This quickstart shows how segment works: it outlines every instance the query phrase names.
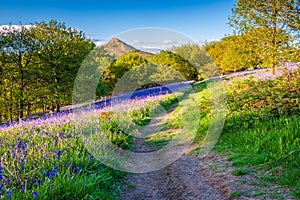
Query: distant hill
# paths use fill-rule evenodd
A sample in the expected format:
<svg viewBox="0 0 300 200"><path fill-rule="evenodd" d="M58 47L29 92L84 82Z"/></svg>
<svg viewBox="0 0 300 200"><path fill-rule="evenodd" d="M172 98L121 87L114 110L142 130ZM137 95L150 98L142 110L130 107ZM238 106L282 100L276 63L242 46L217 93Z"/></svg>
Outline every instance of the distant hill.
<svg viewBox="0 0 300 200"><path fill-rule="evenodd" d="M116 38L112 38L109 42L101 46L108 54L115 57L119 57L119 56L133 52L135 52L139 54L144 57L150 57L154 54L151 53L142 51L137 49L122 41Z"/></svg>

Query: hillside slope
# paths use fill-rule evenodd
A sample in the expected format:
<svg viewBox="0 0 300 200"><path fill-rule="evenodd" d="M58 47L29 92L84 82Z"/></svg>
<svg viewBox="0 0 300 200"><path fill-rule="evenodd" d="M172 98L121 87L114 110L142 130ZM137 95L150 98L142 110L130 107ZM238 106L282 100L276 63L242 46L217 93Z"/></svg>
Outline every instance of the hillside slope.
<svg viewBox="0 0 300 200"><path fill-rule="evenodd" d="M128 44L122 41L117 38L112 38L110 41L102 46L106 52L110 55L114 57L119 57L119 56L133 52L135 52L144 57L150 57L154 54L146 52L139 50Z"/></svg>

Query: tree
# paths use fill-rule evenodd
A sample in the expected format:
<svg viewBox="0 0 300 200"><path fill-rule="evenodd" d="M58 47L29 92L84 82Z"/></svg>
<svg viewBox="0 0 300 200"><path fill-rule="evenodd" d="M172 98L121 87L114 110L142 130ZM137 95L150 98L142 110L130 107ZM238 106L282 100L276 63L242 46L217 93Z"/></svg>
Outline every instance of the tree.
<svg viewBox="0 0 300 200"><path fill-rule="evenodd" d="M25 111L29 112L30 102L30 93L31 87L34 87L35 79L31 76L33 67L32 66L32 61L35 53L36 53L38 46L34 40L31 36L29 28L22 25L16 26L10 25L4 29L1 35L1 70L4 76L1 79L7 88L4 88L3 93L3 97L8 103L10 118L12 121L12 117L17 115L22 119ZM13 114L13 108L17 108L17 114Z"/></svg>
<svg viewBox="0 0 300 200"><path fill-rule="evenodd" d="M203 48L196 44L184 44L184 45L177 47L173 47L171 51L179 55L183 58L188 61L195 67L198 69L202 66L211 62L211 59L207 56L206 52Z"/></svg>
<svg viewBox="0 0 300 200"><path fill-rule="evenodd" d="M148 60L137 53L129 53L119 57L114 61L110 64L110 65L104 72L101 78L101 82L107 85L109 91L112 91L114 88L119 79L127 72L132 69L138 66L147 64Z"/></svg>
<svg viewBox="0 0 300 200"><path fill-rule="evenodd" d="M182 74L182 76L186 78L188 80L201 80L202 78L200 74L194 66L182 57L181 56L170 51L165 51L163 50L159 52L161 53L156 54L150 58L150 62L157 65L163 65L166 67L170 67Z"/></svg>
<svg viewBox="0 0 300 200"><path fill-rule="evenodd" d="M213 70L212 64L209 68L208 66L213 62L211 58L203 47L196 44L184 44L184 45L177 47L173 47L171 51L179 55L186 60L192 64L200 73L202 77L206 78L209 76L213 76L219 74L215 71L218 69L214 68Z"/></svg>
<svg viewBox="0 0 300 200"><path fill-rule="evenodd" d="M226 74L243 70L248 69L259 68L263 62L263 58L261 56L261 49L256 39L256 35L254 31L249 31L243 34L239 35L226 36L220 40L222 41L215 41L208 44L203 47L211 57L222 73L222 74Z"/></svg>
<svg viewBox="0 0 300 200"><path fill-rule="evenodd" d="M73 103L77 104L80 103L86 103L102 97L107 95L109 91L105 83L100 79L103 74L109 67L114 60L114 58L110 56L101 48L95 48L84 60L78 72L76 77L76 81L74 84L72 97Z"/></svg>
<svg viewBox="0 0 300 200"><path fill-rule="evenodd" d="M280 59L282 59L286 53L288 45L282 42L285 38L283 37L293 37L299 33L300 27L300 8L299 10L300 4L297 0L266 0L262 1L258 0L237 0L237 1L233 9L233 15L229 19L229 24L233 27L240 33L244 33L250 30L257 29L263 30L266 32L258 32L258 36L260 37L260 43L263 50L264 56L268 59L271 66L271 74L274 75L275 73L275 66L279 64Z"/></svg>
<svg viewBox="0 0 300 200"><path fill-rule="evenodd" d="M52 19L49 23L42 22L40 23L35 23L31 30L34 35L35 41L40 45L40 49L37 55L39 59L40 73L39 75L42 79L46 87L45 90L49 91L47 98L51 103L52 110L60 111L60 107L63 105L67 105L72 103L71 99L72 89L77 72L84 58L91 52L94 47L94 44L85 38L84 34L72 28L67 28L64 23L59 23Z"/></svg>

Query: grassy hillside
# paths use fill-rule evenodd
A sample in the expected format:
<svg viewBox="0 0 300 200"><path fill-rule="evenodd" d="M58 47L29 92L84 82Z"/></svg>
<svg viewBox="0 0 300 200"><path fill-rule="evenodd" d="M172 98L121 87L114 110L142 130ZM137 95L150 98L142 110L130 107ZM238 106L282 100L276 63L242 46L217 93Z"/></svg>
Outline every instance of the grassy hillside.
<svg viewBox="0 0 300 200"><path fill-rule="evenodd" d="M273 80L257 81L253 79L239 81L232 79L226 82L227 110L227 115L223 131L220 139L215 148L219 153L230 153L231 155L228 159L242 174L253 173L257 170L262 170L266 172L262 179L280 184L291 189L291 194L299 198L300 196L300 130L300 106L299 102L300 98L300 69L292 75L286 75L280 78ZM201 92L198 92L200 109L204 118L210 118L209 114L210 107L209 94L203 82L195 86ZM201 126L208 127L209 120ZM200 139L203 132L203 128L199 131Z"/></svg>

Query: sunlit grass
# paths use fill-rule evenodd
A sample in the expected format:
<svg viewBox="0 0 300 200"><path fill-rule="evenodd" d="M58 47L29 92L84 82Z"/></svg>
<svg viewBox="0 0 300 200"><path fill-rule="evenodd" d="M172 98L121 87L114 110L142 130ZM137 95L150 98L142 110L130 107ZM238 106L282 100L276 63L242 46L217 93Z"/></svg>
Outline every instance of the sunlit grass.
<svg viewBox="0 0 300 200"><path fill-rule="evenodd" d="M243 81L239 80L227 81L226 95L227 101L227 116L221 137L215 148L218 153L231 152L231 156L228 158L232 163L233 166L242 167L244 173L246 168L251 168L252 171L261 170L265 171L265 177L260 177L262 178L291 188L291 194L297 197L300 197L300 123L300 109L299 105L300 95L300 80L300 70L291 76L284 76L275 80L257 81L253 79ZM200 146L203 131L205 131L204 127L209 125L209 102L203 99L209 99L209 93L201 83L195 86L199 96L202 96L202 101L199 101L202 119L203 123L201 127L198 136L200 139L198 143Z"/></svg>

